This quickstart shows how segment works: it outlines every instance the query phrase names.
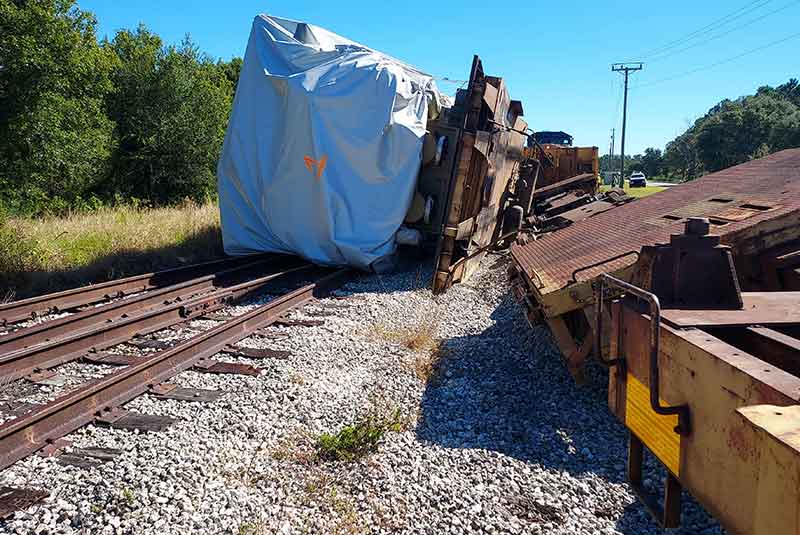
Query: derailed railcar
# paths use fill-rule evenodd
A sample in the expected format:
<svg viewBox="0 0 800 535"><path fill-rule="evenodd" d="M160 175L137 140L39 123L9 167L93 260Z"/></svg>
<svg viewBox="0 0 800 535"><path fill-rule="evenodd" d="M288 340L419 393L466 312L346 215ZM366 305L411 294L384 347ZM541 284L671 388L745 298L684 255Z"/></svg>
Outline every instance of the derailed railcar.
<svg viewBox="0 0 800 535"><path fill-rule="evenodd" d="M428 148L418 180L417 191L405 223L423 232L427 238L437 241L433 291L437 293L444 291L453 283L468 278L477 267L486 249L500 236L507 211L512 205L514 183L527 139L527 124L522 118L523 110L521 101L512 100L502 78L486 75L480 57L474 56L467 88L458 90L453 108L445 109L439 119L428 124L429 137L426 141Z"/></svg>
<svg viewBox="0 0 800 535"><path fill-rule="evenodd" d="M681 488L689 490L732 534L800 533L800 242L800 149L792 149L722 171L574 224L512 250L514 291L526 307L531 323L548 323L571 372L579 379L586 359L592 354L609 369L608 406L629 430L628 478L636 492L664 527L679 525ZM642 471L644 450L652 452L668 473L661 501L643 485Z"/></svg>

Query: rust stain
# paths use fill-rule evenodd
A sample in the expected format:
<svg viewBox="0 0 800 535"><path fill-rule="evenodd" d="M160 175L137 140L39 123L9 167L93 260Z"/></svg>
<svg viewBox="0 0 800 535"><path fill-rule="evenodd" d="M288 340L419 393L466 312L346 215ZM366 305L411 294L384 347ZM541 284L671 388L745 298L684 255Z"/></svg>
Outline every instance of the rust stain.
<svg viewBox="0 0 800 535"><path fill-rule="evenodd" d="M727 444L730 449L737 454L738 457L745 462L748 462L755 457L755 450L752 443L747 438L742 428L740 427L732 427L728 434Z"/></svg>

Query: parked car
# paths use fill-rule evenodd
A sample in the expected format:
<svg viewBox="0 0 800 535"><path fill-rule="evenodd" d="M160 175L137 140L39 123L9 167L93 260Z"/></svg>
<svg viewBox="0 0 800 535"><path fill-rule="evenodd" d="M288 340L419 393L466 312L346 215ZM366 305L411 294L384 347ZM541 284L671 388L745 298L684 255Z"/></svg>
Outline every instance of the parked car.
<svg viewBox="0 0 800 535"><path fill-rule="evenodd" d="M635 172L630 175L629 181L629 187L633 188L636 187L646 187L647 183L645 174L641 172Z"/></svg>

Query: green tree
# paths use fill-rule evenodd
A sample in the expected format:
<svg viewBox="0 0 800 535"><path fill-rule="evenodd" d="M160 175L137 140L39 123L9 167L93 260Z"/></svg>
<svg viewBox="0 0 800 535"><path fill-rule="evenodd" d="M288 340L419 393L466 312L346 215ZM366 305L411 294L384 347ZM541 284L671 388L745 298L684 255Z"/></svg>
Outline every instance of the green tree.
<svg viewBox="0 0 800 535"><path fill-rule="evenodd" d="M160 203L176 202L186 197L200 199L215 193L215 169L231 106L233 90L232 83L225 71L200 52L188 37L178 46L165 47L158 36L141 26L135 31L123 30L117 33L111 45L120 60L113 77L115 88L109 99L108 110L117 126L119 145L116 153L111 191Z"/></svg>
<svg viewBox="0 0 800 535"><path fill-rule="evenodd" d="M663 161L662 153L660 149L649 147L645 151L641 158L642 169L647 177L654 177L659 175L662 173Z"/></svg>
<svg viewBox="0 0 800 535"><path fill-rule="evenodd" d="M34 211L63 208L77 204L107 177L110 154L114 146L113 125L104 112L104 98L111 89L110 74L116 61L112 52L97 42L94 15L74 7L72 0L0 0L0 197L3 203L16 210Z"/></svg>
<svg viewBox="0 0 800 535"><path fill-rule="evenodd" d="M777 88L765 86L758 89L755 95L741 97L735 100L724 100L712 108L684 133L668 144L664 156L664 165L668 173L687 179L695 178L703 173L716 171L773 153L777 151L800 146L800 85L797 80L793 79Z"/></svg>
<svg viewBox="0 0 800 535"><path fill-rule="evenodd" d="M226 77L231 83L231 87L235 90L236 86L237 86L243 62L242 58L238 57L233 57L230 61L226 62L221 60L218 61L217 65Z"/></svg>
<svg viewBox="0 0 800 535"><path fill-rule="evenodd" d="M690 180L702 175L702 166L697 151L695 131L694 125L683 134L667 144L663 159L666 173L684 180Z"/></svg>

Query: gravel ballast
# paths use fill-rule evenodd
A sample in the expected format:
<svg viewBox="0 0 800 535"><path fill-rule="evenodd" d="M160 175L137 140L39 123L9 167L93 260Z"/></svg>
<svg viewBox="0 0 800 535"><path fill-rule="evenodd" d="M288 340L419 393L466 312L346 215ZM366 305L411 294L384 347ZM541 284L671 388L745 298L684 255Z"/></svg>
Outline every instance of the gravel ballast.
<svg viewBox="0 0 800 535"><path fill-rule="evenodd" d="M31 456L0 473L0 485L47 489L51 497L0 525L0 533L295 534L423 533L428 534L506 533L535 534L661 533L625 482L626 431L607 410L604 372L592 367L588 386L577 387L564 367L545 328L531 328L509 292L505 257L489 256L472 279L435 298L427 287L431 270L411 267L390 276L362 276L336 292L343 299L325 298L291 314L294 319L324 319L323 325L272 327L288 337L248 338L239 345L292 351L288 358L256 360L227 355L219 359L262 367L260 377L183 372L172 381L181 386L225 391L216 402L203 403L163 400L146 394L128 404L125 409L179 420L163 432L141 433L88 425L67 437L75 448L100 447L122 450L115 460L89 469L62 465L56 459ZM317 438L376 415L393 419L377 450L353 461L320 460L314 452ZM683 527L669 533L717 535L723 531L690 497L684 496ZM83 379L107 373L106 366L80 370L76 363L63 369ZM651 462L647 484L661 489L660 475ZM30 393L30 401L50 400L53 390ZM190 325L197 332L217 323L198 320ZM252 309L256 303L233 308L235 315Z"/></svg>

